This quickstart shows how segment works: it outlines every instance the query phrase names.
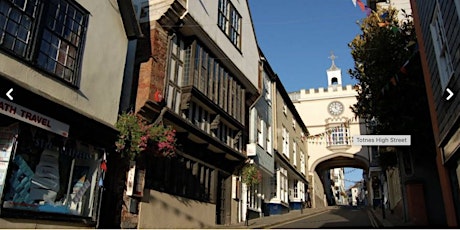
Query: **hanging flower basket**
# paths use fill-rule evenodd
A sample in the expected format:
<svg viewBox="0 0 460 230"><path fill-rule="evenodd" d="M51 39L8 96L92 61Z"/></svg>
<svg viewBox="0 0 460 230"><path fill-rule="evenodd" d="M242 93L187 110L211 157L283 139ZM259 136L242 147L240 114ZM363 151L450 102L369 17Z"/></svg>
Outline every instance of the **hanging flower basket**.
<svg viewBox="0 0 460 230"><path fill-rule="evenodd" d="M260 183L262 179L262 175L259 169L253 164L247 164L243 167L242 172L242 182L250 186L259 184Z"/></svg>
<svg viewBox="0 0 460 230"><path fill-rule="evenodd" d="M121 153L122 157L132 160L143 151L149 151L156 155L167 157L174 156L176 149L176 138L175 136L176 132L172 127L161 124L154 125L152 124L148 124L139 116L133 113L124 113L119 116L116 126L119 132L118 139L115 144L118 152Z"/></svg>

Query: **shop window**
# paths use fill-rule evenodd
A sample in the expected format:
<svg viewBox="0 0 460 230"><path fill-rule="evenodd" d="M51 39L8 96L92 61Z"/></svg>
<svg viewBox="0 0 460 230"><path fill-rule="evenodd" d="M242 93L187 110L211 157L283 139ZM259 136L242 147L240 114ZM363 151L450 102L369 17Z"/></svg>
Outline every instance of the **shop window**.
<svg viewBox="0 0 460 230"><path fill-rule="evenodd" d="M88 12L72 2L67 0L45 0L47 1L33 0L26 1L22 0L0 0L0 48L5 51L14 55L22 59L73 85L77 86L78 82L79 68L84 42L84 37L86 32ZM38 45L33 45L35 39Z"/></svg>
<svg viewBox="0 0 460 230"><path fill-rule="evenodd" d="M11 156L11 160L8 166L8 171L3 192L3 208L38 212L55 213L87 217L93 217L97 212L97 202L101 172L100 159L102 155L101 151L92 146L70 138L65 138L26 124L19 123L19 131L16 151ZM0 132L4 133L2 128Z"/></svg>

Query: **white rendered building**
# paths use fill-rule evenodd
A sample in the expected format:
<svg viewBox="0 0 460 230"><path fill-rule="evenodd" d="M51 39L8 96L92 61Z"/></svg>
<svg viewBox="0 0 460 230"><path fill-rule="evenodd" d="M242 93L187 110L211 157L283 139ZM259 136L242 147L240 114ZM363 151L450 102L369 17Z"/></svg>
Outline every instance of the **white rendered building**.
<svg viewBox="0 0 460 230"><path fill-rule="evenodd" d="M372 158L371 149L357 145L352 145L352 137L358 135L364 135L367 131L364 121L360 120L353 112L350 107L356 103L357 92L354 86L350 85L342 86L342 70L335 65L335 57L332 53L330 57L332 61L331 67L327 71L327 88L303 89L299 91L289 93L292 101L310 133L307 139L308 143L309 159L308 158L309 180L311 182L313 207L319 207L326 205L324 188L318 173L334 168L349 167L361 168L367 171L369 167L369 162Z"/></svg>

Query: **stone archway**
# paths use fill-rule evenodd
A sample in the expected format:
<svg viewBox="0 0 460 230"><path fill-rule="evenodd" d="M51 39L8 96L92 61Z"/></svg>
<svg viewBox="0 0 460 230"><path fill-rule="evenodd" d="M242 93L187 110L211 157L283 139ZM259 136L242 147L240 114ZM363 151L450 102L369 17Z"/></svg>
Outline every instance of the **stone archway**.
<svg viewBox="0 0 460 230"><path fill-rule="evenodd" d="M320 170L329 168L342 167L349 167L360 168L367 171L369 167L369 159L366 158L357 154L346 153L342 153L334 153L320 158L315 161L310 168L310 172L312 172Z"/></svg>
<svg viewBox="0 0 460 230"><path fill-rule="evenodd" d="M337 152L320 158L315 161L311 166L309 172L314 189L312 191L312 201L314 207L319 207L323 206L323 201L326 207L328 202L327 200L326 189L323 179L321 178L322 172L329 169L336 168L349 167L362 169L365 173L369 171L369 159L360 155L342 152ZM319 185L322 189L317 189ZM316 180L312 178L316 176Z"/></svg>

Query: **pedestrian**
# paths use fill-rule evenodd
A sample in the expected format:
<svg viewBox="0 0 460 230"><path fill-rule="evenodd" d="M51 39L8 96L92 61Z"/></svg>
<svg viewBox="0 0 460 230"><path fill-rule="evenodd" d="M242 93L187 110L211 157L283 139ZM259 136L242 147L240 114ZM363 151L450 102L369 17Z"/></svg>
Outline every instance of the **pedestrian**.
<svg viewBox="0 0 460 230"><path fill-rule="evenodd" d="M311 202L310 189L307 189L307 191L306 204L308 208L311 208L312 206Z"/></svg>

